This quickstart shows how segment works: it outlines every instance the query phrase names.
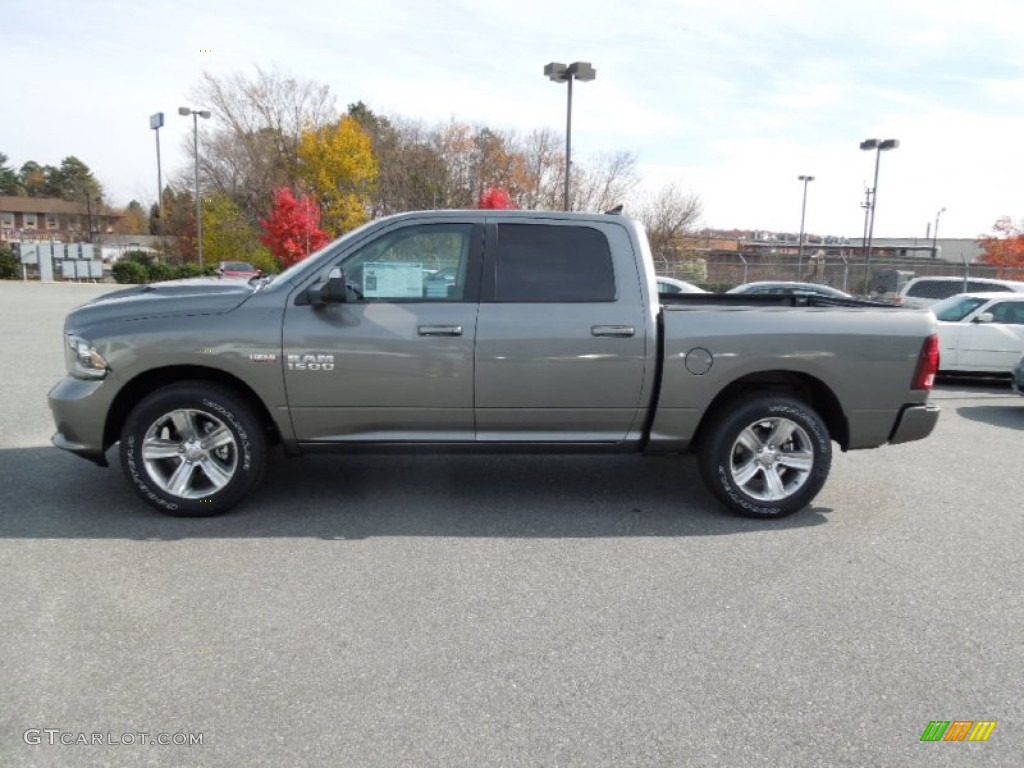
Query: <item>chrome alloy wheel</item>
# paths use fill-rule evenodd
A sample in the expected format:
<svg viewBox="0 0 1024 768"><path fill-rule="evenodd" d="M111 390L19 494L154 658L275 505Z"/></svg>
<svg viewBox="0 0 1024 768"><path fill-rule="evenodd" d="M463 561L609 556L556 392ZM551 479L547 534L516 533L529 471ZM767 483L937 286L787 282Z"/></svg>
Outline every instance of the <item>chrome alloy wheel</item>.
<svg viewBox="0 0 1024 768"><path fill-rule="evenodd" d="M810 476L814 463L813 444L806 430L790 419L773 417L758 420L742 430L732 446L729 470L733 481L750 497L763 501L780 501L791 496L802 488Z"/></svg>
<svg viewBox="0 0 1024 768"><path fill-rule="evenodd" d="M238 465L238 444L232 431L218 418L205 411L190 409L178 409L165 414L154 421L146 432L141 449L141 455L148 475L164 492L180 498L193 499L206 497L222 489L231 481Z"/></svg>

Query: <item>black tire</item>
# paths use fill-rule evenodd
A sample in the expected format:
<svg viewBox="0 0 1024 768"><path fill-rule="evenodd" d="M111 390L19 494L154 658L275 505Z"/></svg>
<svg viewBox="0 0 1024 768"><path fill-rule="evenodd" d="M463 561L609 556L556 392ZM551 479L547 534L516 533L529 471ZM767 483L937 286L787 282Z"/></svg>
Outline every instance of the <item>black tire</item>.
<svg viewBox="0 0 1024 768"><path fill-rule="evenodd" d="M140 401L127 418L121 434L120 453L122 467L130 483L143 500L165 514L188 517L213 516L227 511L244 498L261 480L267 463L268 442L264 426L247 403L228 389L203 382L185 382L160 388Z"/></svg>
<svg viewBox="0 0 1024 768"><path fill-rule="evenodd" d="M734 513L752 518L782 518L805 508L821 489L829 474L832 455L830 436L824 422L812 408L802 401L789 397L764 393L746 401L736 400L725 405L713 418L698 448L698 465L703 479L710 492Z"/></svg>

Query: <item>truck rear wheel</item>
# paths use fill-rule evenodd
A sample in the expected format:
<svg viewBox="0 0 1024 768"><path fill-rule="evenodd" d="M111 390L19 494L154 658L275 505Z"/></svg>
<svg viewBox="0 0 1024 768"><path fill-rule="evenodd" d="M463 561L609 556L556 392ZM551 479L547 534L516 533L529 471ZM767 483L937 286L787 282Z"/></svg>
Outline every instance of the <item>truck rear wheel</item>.
<svg viewBox="0 0 1024 768"><path fill-rule="evenodd" d="M716 416L698 449L698 464L704 481L710 491L733 512L743 516L759 518L779 518L795 513L808 505L821 489L829 473L832 453L829 432L816 412L804 402L789 397L766 394L747 402L735 401Z"/></svg>
<svg viewBox="0 0 1024 768"><path fill-rule="evenodd" d="M122 468L137 493L150 505L166 514L191 517L211 516L225 512L239 502L262 479L267 459L267 441L260 421L244 401L226 389L201 382L189 382L163 387L142 400L127 418L121 435L120 452Z"/></svg>

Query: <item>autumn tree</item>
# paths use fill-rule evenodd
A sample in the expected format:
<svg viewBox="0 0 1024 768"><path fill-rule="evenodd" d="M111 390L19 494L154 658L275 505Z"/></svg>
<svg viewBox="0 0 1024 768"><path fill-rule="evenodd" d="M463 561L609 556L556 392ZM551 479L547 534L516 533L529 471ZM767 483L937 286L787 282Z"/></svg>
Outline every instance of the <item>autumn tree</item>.
<svg viewBox="0 0 1024 768"><path fill-rule="evenodd" d="M678 183L671 183L658 190L641 195L636 202L634 215L645 227L652 254L660 271L697 282L704 282L707 278L707 262L702 252L697 251L698 242L697 229L702 210L701 200L695 193L684 191Z"/></svg>
<svg viewBox="0 0 1024 768"><path fill-rule="evenodd" d="M23 164L19 170L18 176L20 185L24 190L26 195L32 197L43 197L47 196L47 169L35 161L30 160Z"/></svg>
<svg viewBox="0 0 1024 768"><path fill-rule="evenodd" d="M984 249L979 261L986 264L999 267L999 277L1005 278L1020 277L1024 268L1024 222L1015 225L1010 217L1005 216L998 219L993 226L993 235L979 237L979 243Z"/></svg>
<svg viewBox="0 0 1024 768"><path fill-rule="evenodd" d="M218 194L204 201L202 208L204 260L213 263L236 260L249 262L265 271L276 271L276 265L271 257L268 249L261 243L260 232L247 219L244 214L233 200L225 195Z"/></svg>
<svg viewBox="0 0 1024 768"><path fill-rule="evenodd" d="M480 209L513 209L517 207L514 202L506 191L499 187L488 187L479 196L476 207Z"/></svg>
<svg viewBox="0 0 1024 768"><path fill-rule="evenodd" d="M298 175L304 187L312 192L320 204L324 227L331 235L336 236L355 228L368 220L371 203L371 195L378 176L378 165L373 153L372 141L369 135L355 118L346 115L334 124L302 133L298 148Z"/></svg>
<svg viewBox="0 0 1024 768"><path fill-rule="evenodd" d="M555 209L563 206L565 161L563 138L550 129L545 128L533 131L519 142L519 149L523 163L522 169L524 177L519 196L520 207L528 209Z"/></svg>
<svg viewBox="0 0 1024 768"><path fill-rule="evenodd" d="M0 152L0 195L16 196L26 194L22 185L17 172L14 168L7 165L9 158L4 154Z"/></svg>
<svg viewBox="0 0 1024 768"><path fill-rule="evenodd" d="M281 188L275 191L273 208L269 217L259 220L265 234L258 238L270 251L281 267L286 267L298 262L328 242L328 237L319 227L319 209L309 197L296 198L290 188Z"/></svg>
<svg viewBox="0 0 1024 768"><path fill-rule="evenodd" d="M83 201L87 196L93 200L102 199L103 195L102 187L88 166L76 156L69 156L64 158L58 168L50 168L47 177L47 192L49 196L58 197L70 201Z"/></svg>
<svg viewBox="0 0 1024 768"><path fill-rule="evenodd" d="M155 204L150 208L149 234L162 235L172 252L172 257L182 261L190 261L197 258L195 215L195 200L187 187L177 189L169 185L163 189L163 210L164 220L161 227L159 207Z"/></svg>
<svg viewBox="0 0 1024 768"><path fill-rule="evenodd" d="M200 133L199 151L200 171L206 189L229 196L253 223L272 206L275 189L296 184L298 176L298 145L304 131L319 129L337 118L335 102L328 86L257 66L253 76L237 73L219 77L207 72L192 93L193 101L212 111L211 126ZM191 132L187 142L188 155L192 156Z"/></svg>
<svg viewBox="0 0 1024 768"><path fill-rule="evenodd" d="M374 112L361 101L348 106L348 115L358 121L370 137L379 168L378 177L371 196L371 216L377 217L410 210L430 209L443 207L442 192L447 174L444 161L431 142L431 131L420 122L382 116Z"/></svg>
<svg viewBox="0 0 1024 768"><path fill-rule="evenodd" d="M644 197L640 202L636 217L645 227L652 252L655 257L666 262L678 261L694 248L696 242L694 234L702 211L701 201L694 193L685 192L677 183L672 183L651 194Z"/></svg>
<svg viewBox="0 0 1024 768"><path fill-rule="evenodd" d="M120 211L120 215L114 227L114 232L118 234L144 234L148 233L149 227L148 217L146 211L138 201L132 200L125 208Z"/></svg>
<svg viewBox="0 0 1024 768"><path fill-rule="evenodd" d="M623 204L632 194L640 179L636 169L636 158L632 153L622 151L599 155L587 165L572 163L570 194L570 210L598 212L608 210L619 204Z"/></svg>

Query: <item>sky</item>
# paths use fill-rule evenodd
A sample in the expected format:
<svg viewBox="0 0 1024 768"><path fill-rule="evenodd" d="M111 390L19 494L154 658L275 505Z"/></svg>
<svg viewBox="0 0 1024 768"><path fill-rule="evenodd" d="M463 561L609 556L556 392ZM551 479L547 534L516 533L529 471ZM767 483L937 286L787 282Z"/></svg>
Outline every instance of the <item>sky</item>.
<svg viewBox="0 0 1024 768"><path fill-rule="evenodd" d="M500 3L458 0L216 0L151 3L140 0L5 0L0 66L8 89L0 117L0 150L16 168L28 160L56 165L69 154L88 163L114 204L156 200L156 148L148 116L163 111L166 122L160 134L164 178L192 167L183 145L192 120L177 114L178 106L205 107L190 100L203 74L253 73L256 65L329 85L340 110L360 99L377 112L432 123L458 121L523 132L546 126L564 133L567 89L542 76L546 62L590 61L598 78L573 88L573 158L624 150L634 154L647 191L672 182L701 197L704 227L797 232L804 188L797 176L808 175L806 230L819 235L861 236L864 190L872 181L877 153L858 149L863 139L899 139L900 147L880 155L875 237L924 237L941 209L940 237L973 237L989 232L998 216L1024 219L1024 46L1018 45L1024 12L1022 0L866 0L843 4L818 0L597 0L575 3L528 0Z"/></svg>

